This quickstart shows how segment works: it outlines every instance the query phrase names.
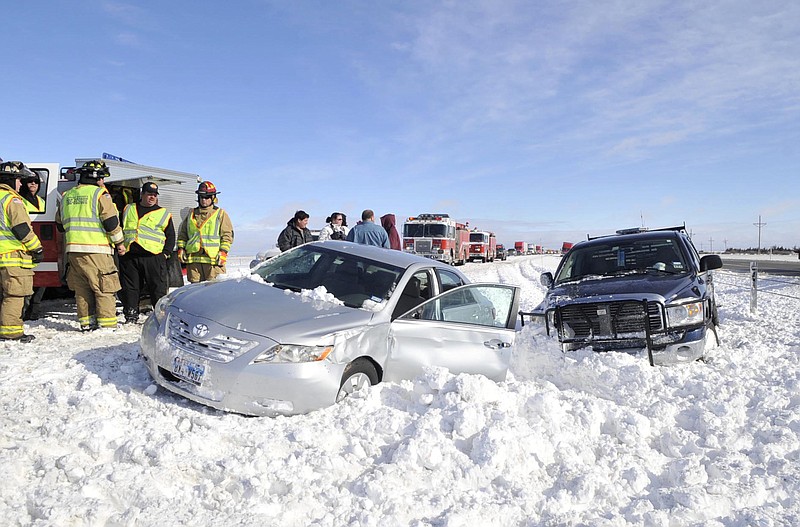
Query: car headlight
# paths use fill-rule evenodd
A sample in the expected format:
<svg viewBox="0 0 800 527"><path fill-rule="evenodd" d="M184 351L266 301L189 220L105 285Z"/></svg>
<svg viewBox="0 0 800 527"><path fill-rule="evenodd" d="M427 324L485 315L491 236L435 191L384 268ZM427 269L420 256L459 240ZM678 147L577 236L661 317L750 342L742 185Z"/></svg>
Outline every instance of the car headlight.
<svg viewBox="0 0 800 527"><path fill-rule="evenodd" d="M169 306L173 303L174 299L171 295L165 295L159 299L154 307L153 314L158 323L162 324L166 316L166 312Z"/></svg>
<svg viewBox="0 0 800 527"><path fill-rule="evenodd" d="M292 363L311 362L324 360L333 350L333 346L309 346L285 344L280 344L269 349L263 352L253 360L253 363L263 363L267 362L284 363Z"/></svg>
<svg viewBox="0 0 800 527"><path fill-rule="evenodd" d="M693 302L679 305L670 306L666 307L668 326L674 327L700 324L704 321L703 302Z"/></svg>

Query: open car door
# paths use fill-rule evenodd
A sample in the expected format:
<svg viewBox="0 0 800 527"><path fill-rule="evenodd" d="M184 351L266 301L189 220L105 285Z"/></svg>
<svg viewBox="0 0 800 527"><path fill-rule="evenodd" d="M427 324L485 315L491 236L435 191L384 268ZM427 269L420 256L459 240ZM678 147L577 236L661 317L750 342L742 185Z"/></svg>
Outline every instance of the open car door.
<svg viewBox="0 0 800 527"><path fill-rule="evenodd" d="M519 287L502 284L468 284L448 291L421 304L392 322L389 333L389 353L384 369L384 380L391 381L411 378L422 373L424 366L439 366L448 368L454 374L463 373L482 374L496 381L504 381L510 363L511 347L515 338L515 329L519 300Z"/></svg>

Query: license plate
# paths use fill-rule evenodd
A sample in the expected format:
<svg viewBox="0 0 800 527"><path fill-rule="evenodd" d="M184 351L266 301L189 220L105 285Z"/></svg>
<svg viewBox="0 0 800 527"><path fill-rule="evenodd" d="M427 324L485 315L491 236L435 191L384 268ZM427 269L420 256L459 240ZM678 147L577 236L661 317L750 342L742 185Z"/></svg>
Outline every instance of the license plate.
<svg viewBox="0 0 800 527"><path fill-rule="evenodd" d="M172 372L176 377L197 385L203 384L202 383L205 371L205 365L191 361L182 356L175 356L173 359L172 368Z"/></svg>

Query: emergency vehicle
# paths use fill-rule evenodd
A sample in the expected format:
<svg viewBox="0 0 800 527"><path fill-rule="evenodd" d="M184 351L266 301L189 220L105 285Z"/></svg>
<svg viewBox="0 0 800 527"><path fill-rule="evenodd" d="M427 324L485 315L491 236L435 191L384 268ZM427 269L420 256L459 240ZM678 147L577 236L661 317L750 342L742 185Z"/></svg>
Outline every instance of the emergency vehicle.
<svg viewBox="0 0 800 527"><path fill-rule="evenodd" d="M63 193L78 183L75 166L81 167L83 163L98 158L77 158L74 166L62 166L58 163L25 163L27 167L38 174L41 182L38 194L46 203L43 212L29 212L34 230L44 247L44 260L35 267L34 286L39 300L47 288L60 288L65 285L64 248L63 234L57 230L55 220L56 209ZM182 220L196 204L196 190L199 179L197 175L141 165L109 158L104 154L103 159L109 170L110 176L105 179L105 184L121 213L125 204L138 202L141 186L146 182L153 182L159 185L159 204L172 214L176 234ZM178 259L172 256L169 260L170 287L178 287L184 284Z"/></svg>
<svg viewBox="0 0 800 527"><path fill-rule="evenodd" d="M474 229L469 236L469 257L471 261L479 260L484 263L494 261L496 254L496 238L494 233L486 231L481 231Z"/></svg>
<svg viewBox="0 0 800 527"><path fill-rule="evenodd" d="M525 255L526 251L526 243L523 241L516 241L514 247L518 255Z"/></svg>
<svg viewBox="0 0 800 527"><path fill-rule="evenodd" d="M409 252L453 265L462 265L468 260L469 241L470 235L467 224L458 223L447 214L437 213L424 213L407 219L403 227L403 251Z"/></svg>

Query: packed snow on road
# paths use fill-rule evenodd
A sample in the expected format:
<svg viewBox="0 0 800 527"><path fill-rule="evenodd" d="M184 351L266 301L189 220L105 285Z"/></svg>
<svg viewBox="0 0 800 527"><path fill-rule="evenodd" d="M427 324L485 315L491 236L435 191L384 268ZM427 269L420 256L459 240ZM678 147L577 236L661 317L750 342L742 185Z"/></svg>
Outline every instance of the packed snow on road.
<svg viewBox="0 0 800 527"><path fill-rule="evenodd" d="M749 276L722 270L715 272L722 346L709 350L706 361L670 367L650 367L645 354L562 352L556 342L533 334L529 324L518 333L508 380L499 384L477 375L454 375L436 368L411 381L381 384L338 405L298 417L252 418L211 410L156 387L138 356L138 326L80 334L72 306L48 305L49 315L27 326L37 340L27 345L0 343L0 517L5 525L261 525L320 526L699 525L800 525L800 281L796 277L764 281L755 314L750 310ZM472 281L497 281L522 286L522 310L532 309L544 296L539 273L554 270L558 257L526 255L491 264L468 264L462 268ZM229 272L229 279L247 275L246 264Z"/></svg>

